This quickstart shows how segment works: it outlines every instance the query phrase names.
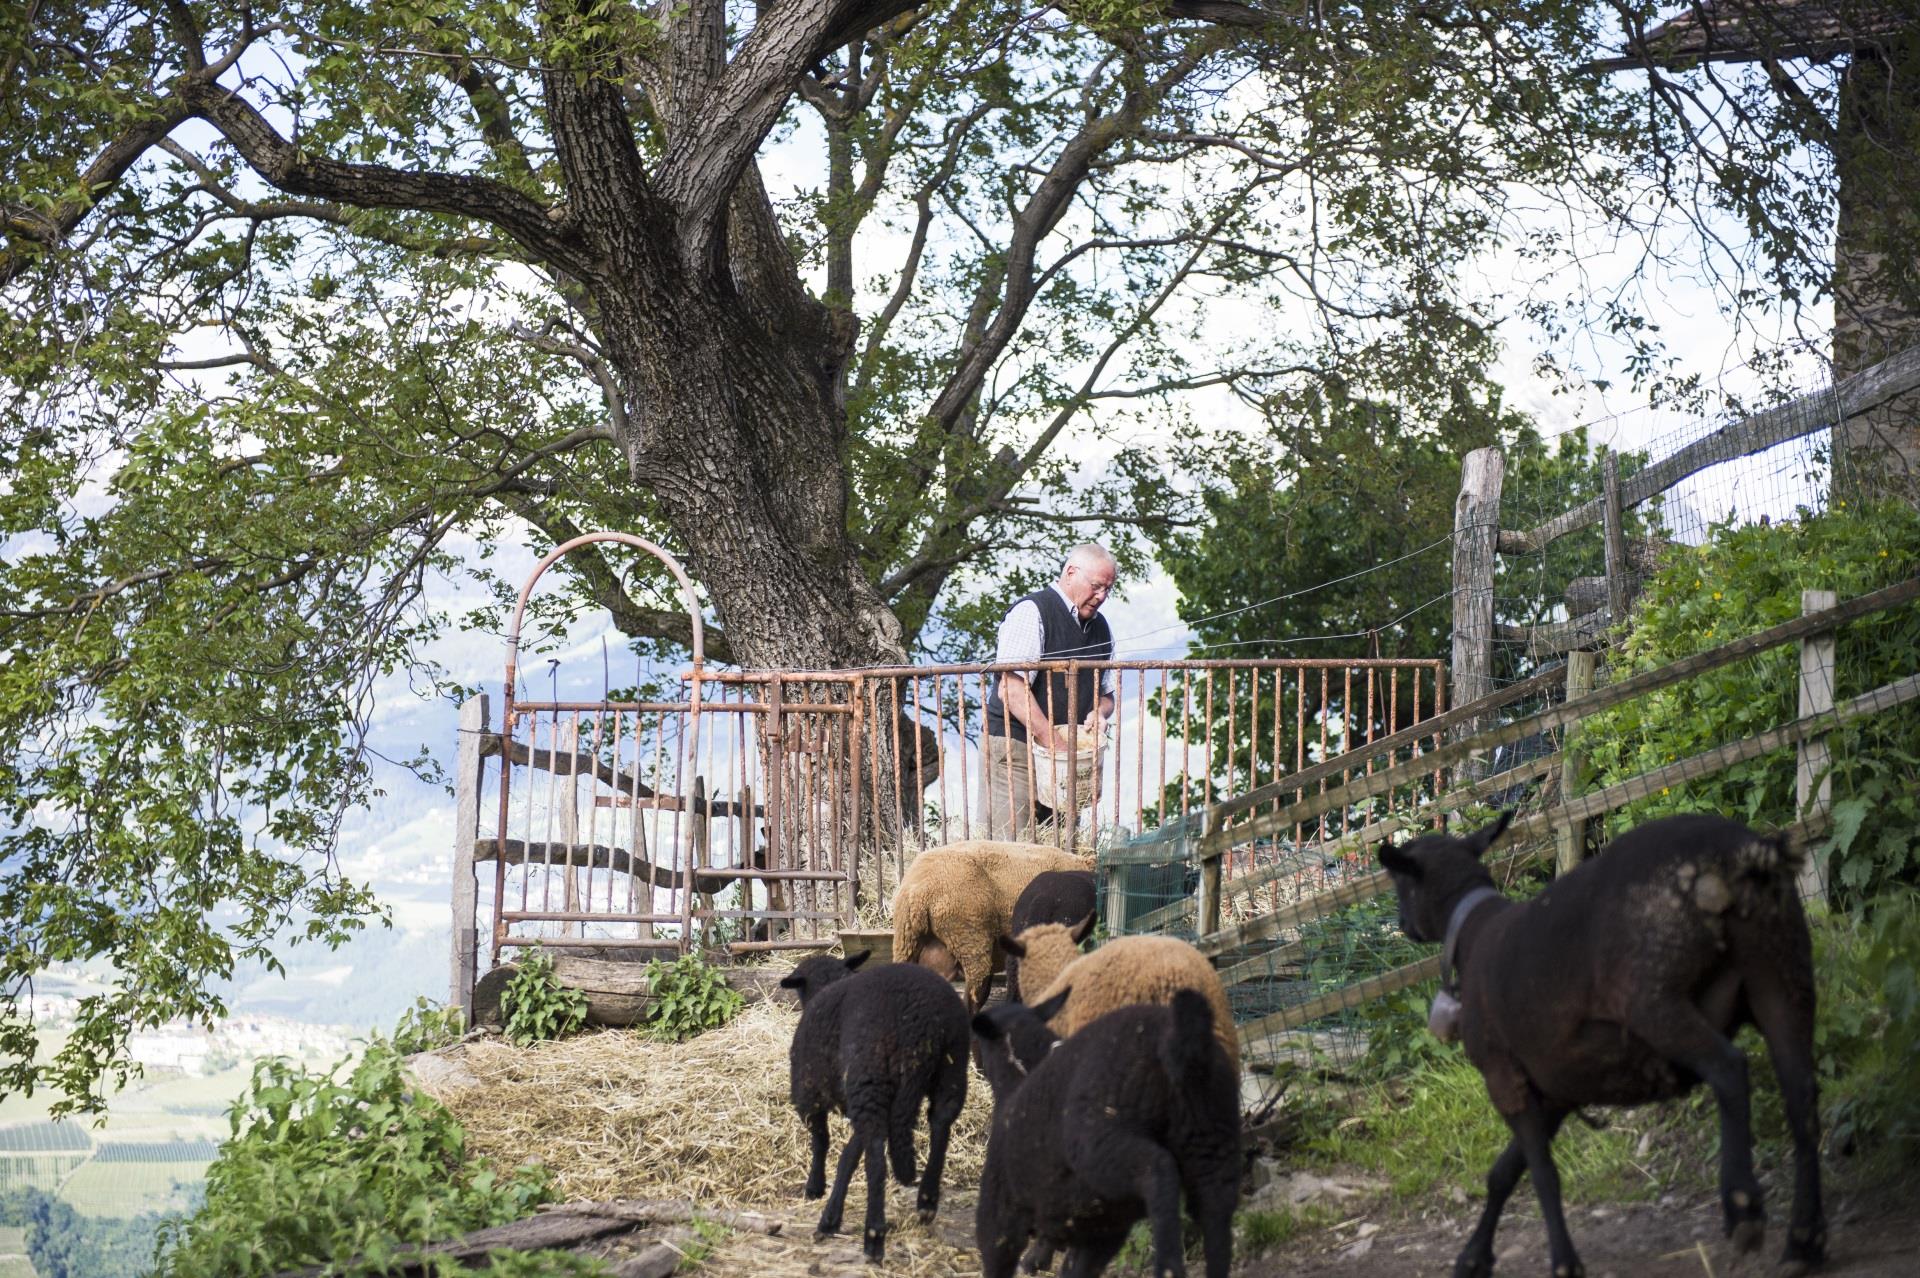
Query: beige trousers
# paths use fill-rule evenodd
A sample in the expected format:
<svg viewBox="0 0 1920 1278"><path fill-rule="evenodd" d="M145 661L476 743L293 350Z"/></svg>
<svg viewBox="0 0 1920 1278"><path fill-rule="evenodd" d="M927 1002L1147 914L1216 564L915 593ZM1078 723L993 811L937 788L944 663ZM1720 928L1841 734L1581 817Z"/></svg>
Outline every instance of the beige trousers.
<svg viewBox="0 0 1920 1278"><path fill-rule="evenodd" d="M975 790L976 796L973 829L974 838L1051 844L1065 846L1072 833L1072 822L1059 812L1036 801L1031 756L1028 742L989 734L983 737L983 764Z"/></svg>

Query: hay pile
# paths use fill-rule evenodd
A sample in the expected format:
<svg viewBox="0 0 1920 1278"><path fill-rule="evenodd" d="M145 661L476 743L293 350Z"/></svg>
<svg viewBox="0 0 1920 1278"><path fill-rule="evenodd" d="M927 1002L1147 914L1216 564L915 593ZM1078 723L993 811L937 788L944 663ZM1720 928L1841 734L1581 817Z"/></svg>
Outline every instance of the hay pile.
<svg viewBox="0 0 1920 1278"><path fill-rule="evenodd" d="M449 1068L419 1078L423 1089L449 1108L466 1129L469 1150L501 1171L534 1160L551 1170L557 1192L565 1200L664 1197L689 1198L703 1208L798 1205L808 1157L807 1131L788 1101L788 1048L799 1013L793 1004L759 1003L748 1006L731 1024L678 1044L661 1043L631 1031L607 1031L519 1049L500 1039L479 1040L436 1053ZM955 1125L942 1195L971 1202L983 1165L992 1098L985 1079L973 1073L966 1107ZM863 1167L855 1175L846 1210L857 1239L866 1182ZM828 1176L851 1129L837 1115L832 1121ZM912 1219L910 1192L889 1205L892 1220ZM923 1112L915 1147L924 1161L926 1137Z"/></svg>

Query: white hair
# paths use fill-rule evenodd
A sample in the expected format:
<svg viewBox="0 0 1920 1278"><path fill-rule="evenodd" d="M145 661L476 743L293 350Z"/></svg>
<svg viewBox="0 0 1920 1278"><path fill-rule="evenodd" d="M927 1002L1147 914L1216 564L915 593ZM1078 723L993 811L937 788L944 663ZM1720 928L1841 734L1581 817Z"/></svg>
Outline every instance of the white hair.
<svg viewBox="0 0 1920 1278"><path fill-rule="evenodd" d="M1099 543L1089 541L1075 546L1070 550L1062 569L1063 573L1069 568L1077 566L1087 570L1101 565L1112 569L1117 575L1118 565L1114 555Z"/></svg>

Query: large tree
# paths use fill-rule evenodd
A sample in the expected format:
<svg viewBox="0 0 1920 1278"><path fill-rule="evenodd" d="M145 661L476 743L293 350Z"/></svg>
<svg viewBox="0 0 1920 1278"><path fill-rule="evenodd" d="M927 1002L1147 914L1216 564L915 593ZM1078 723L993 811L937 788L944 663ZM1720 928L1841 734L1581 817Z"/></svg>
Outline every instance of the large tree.
<svg viewBox="0 0 1920 1278"><path fill-rule="evenodd" d="M960 642L991 608L949 598L953 581L1020 580L1081 532L1163 527L1174 512L1151 427L1171 414L1213 429L1223 404L1325 385L1418 412L1484 382L1502 321L1622 336L1650 384L1664 376L1641 294L1550 286L1512 296L1467 284L1468 267L1507 251L1538 279L1588 247L1544 206L1632 237L1644 273L1696 228L1735 307L1823 288L1830 165L1810 164L1776 98L1719 82L1656 93L1577 70L1619 31L1621 6L1566 0L1319 6L1192 0L1032 9L1003 0L785 0L781 3L447 0L27 1L0 14L0 466L0 648L1 988L15 995L52 962L106 957L121 975L47 1065L24 1003L0 1009L0 1090L51 1082L93 1105L131 1027L173 1014L217 1015L208 982L243 956L270 957L290 918L325 940L373 906L331 859L338 815L372 788L361 731L372 679L419 661L423 583L467 542L556 541L597 526L644 532L686 558L719 630L710 652L753 667L883 663ZM599 605L639 641L683 645L689 628L660 574L644 563L588 552L569 559L563 607Z"/></svg>

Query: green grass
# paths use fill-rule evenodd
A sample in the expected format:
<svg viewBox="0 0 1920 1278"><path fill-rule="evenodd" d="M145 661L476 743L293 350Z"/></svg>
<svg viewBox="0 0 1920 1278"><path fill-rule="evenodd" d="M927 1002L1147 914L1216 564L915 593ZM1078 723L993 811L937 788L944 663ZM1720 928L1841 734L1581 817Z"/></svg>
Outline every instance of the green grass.
<svg viewBox="0 0 1920 1278"><path fill-rule="evenodd" d="M0 1226L0 1278L36 1278L34 1267L26 1257L26 1232L24 1228L11 1226Z"/></svg>
<svg viewBox="0 0 1920 1278"><path fill-rule="evenodd" d="M61 1197L82 1213L98 1216L132 1216L151 1211L177 1210L186 1206L186 1196L176 1188L176 1182L194 1187L203 1181L208 1164L204 1161L152 1163L103 1163L95 1159L76 1171L61 1191Z"/></svg>
<svg viewBox="0 0 1920 1278"><path fill-rule="evenodd" d="M1309 1203L1298 1206L1284 1205L1269 1209L1240 1211L1235 1218L1236 1256L1254 1255L1286 1244L1304 1232L1333 1222L1339 1215L1338 1208L1324 1203Z"/></svg>
<svg viewBox="0 0 1920 1278"><path fill-rule="evenodd" d="M1332 1165L1357 1167L1387 1177L1392 1198L1413 1198L1455 1185L1477 1196L1483 1193L1487 1171L1511 1138L1507 1127L1492 1108L1479 1072L1462 1058L1422 1067L1403 1080L1381 1085L1358 1095L1351 1117L1309 1142L1312 1154ZM1677 1169L1666 1155L1674 1137L1699 1121L1692 1106L1685 1104L1659 1109L1597 1111L1606 1129L1597 1131L1570 1117L1553 1144L1554 1156L1566 1196L1572 1200L1647 1199L1670 1185Z"/></svg>

